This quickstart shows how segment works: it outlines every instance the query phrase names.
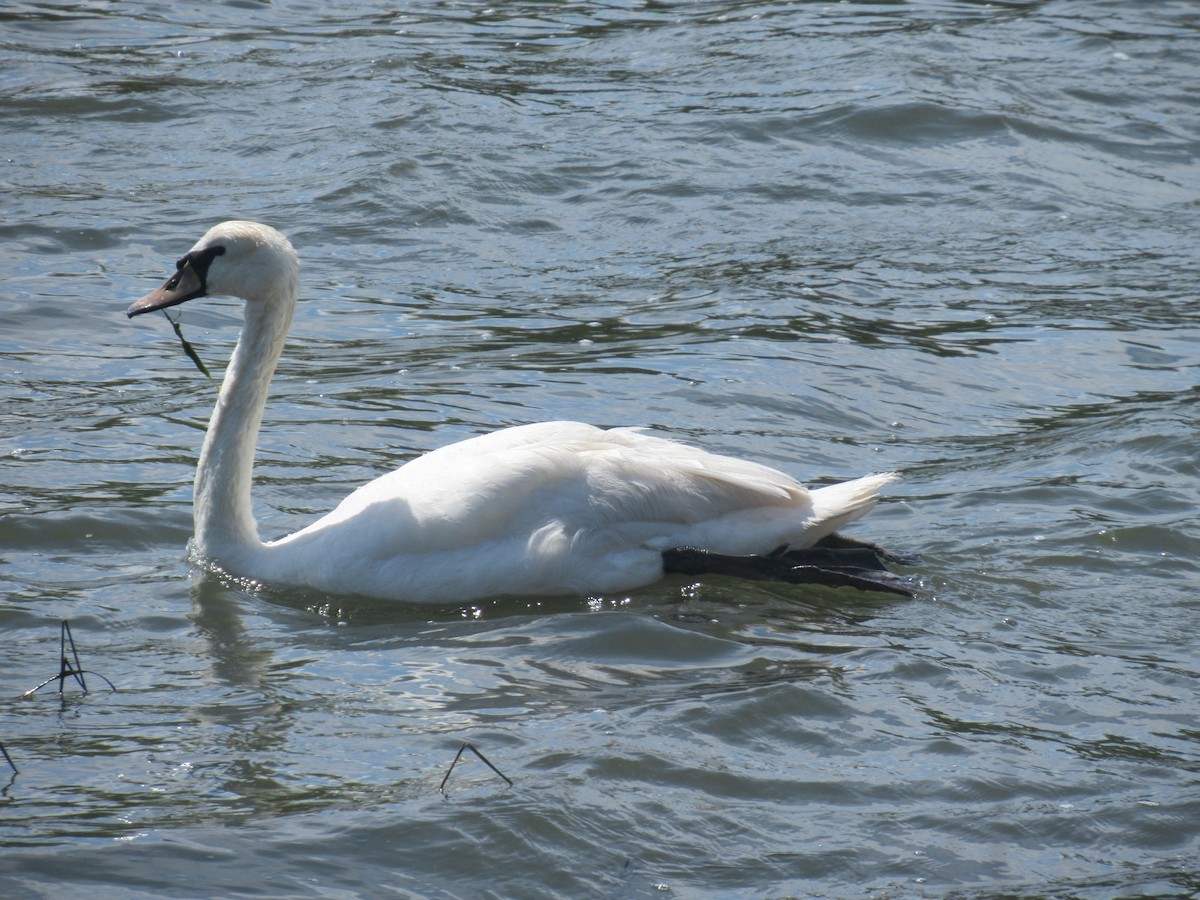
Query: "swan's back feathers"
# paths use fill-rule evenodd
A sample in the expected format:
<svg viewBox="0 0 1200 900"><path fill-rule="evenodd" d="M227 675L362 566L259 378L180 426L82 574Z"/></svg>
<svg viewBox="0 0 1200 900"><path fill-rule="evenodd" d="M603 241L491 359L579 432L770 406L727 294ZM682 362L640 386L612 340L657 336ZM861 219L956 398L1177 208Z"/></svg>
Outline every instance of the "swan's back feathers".
<svg viewBox="0 0 1200 900"><path fill-rule="evenodd" d="M327 528L354 517L360 523L357 529L382 553L429 553L489 541L506 534L529 533L551 522L560 522L570 533L644 523L685 526L743 509L807 503L807 489L785 475L761 465L719 456L631 429L601 429L573 422L548 422L505 429L437 449L359 488L323 519L304 531ZM367 520L378 523L377 529L362 526Z"/></svg>
<svg viewBox="0 0 1200 900"><path fill-rule="evenodd" d="M461 600L503 593L535 594L614 591L652 582L663 575L663 550L690 545L725 554L769 553L781 545L804 548L867 511L887 476L861 480L848 489L825 488L821 500L789 476L762 465L713 454L631 429L604 430L569 421L509 428L435 450L358 489L318 523L268 545L262 568L276 579L319 585L355 584L369 594ZM272 572L273 559L290 568Z"/></svg>
<svg viewBox="0 0 1200 900"><path fill-rule="evenodd" d="M277 543L290 543L353 519L359 555L380 558L464 550L556 530L575 548L628 543L661 549L692 543L725 552L768 552L779 544L806 546L866 513L875 502L877 490L893 476L875 476L811 492L787 475L763 465L714 454L627 428L605 430L575 422L551 422L505 429L437 449L360 488L314 525Z"/></svg>

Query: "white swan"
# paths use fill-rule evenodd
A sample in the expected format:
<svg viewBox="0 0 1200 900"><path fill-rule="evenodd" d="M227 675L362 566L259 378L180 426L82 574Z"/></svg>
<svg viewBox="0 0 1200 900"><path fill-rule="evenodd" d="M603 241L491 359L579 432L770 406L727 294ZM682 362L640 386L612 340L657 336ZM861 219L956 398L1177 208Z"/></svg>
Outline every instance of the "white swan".
<svg viewBox="0 0 1200 900"><path fill-rule="evenodd" d="M875 475L810 491L782 472L623 428L606 430L574 422L548 422L504 429L435 450L359 488L328 514L302 530L275 541L260 541L250 505L254 451L268 390L293 315L298 291L298 258L289 241L275 229L254 222L232 221L214 226L180 261L165 285L128 307L130 318L209 294L237 296L245 301L244 326L225 375L201 451L195 477L193 558L229 573L263 582L418 602L461 602L501 595L602 595L652 583L669 571L717 571L795 581L815 581L908 592L890 584L875 552L864 564L860 543L842 566L838 556L849 542L832 536L836 529L866 514L893 474ZM832 548L813 560L793 552L820 542Z"/></svg>

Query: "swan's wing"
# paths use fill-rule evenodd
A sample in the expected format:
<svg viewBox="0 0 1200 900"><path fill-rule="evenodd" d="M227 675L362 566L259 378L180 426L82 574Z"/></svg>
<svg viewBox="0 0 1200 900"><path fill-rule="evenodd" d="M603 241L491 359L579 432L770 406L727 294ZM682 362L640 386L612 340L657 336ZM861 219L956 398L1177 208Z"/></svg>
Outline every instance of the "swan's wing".
<svg viewBox="0 0 1200 900"><path fill-rule="evenodd" d="M867 511L890 476L873 476L810 492L787 475L760 465L713 454L625 428L606 431L572 423L551 423L496 432L430 453L360 488L324 519L269 546L279 551L280 579L340 589L348 584L375 595L459 600L504 593L535 594L618 591L655 581L664 571L663 551L692 546L727 555L768 554L780 546L805 547Z"/></svg>
<svg viewBox="0 0 1200 900"><path fill-rule="evenodd" d="M714 454L683 444L635 433L622 437L630 440L578 450L587 466L593 505L597 513L612 522L649 521L691 524L746 509L807 504L809 495L805 487L783 473L759 464Z"/></svg>
<svg viewBox="0 0 1200 900"><path fill-rule="evenodd" d="M572 421L548 421L514 426L500 429L440 447L412 461L409 465L432 460L442 462L452 458L465 457L481 458L489 454L526 447L565 446L583 442L606 442L619 443L631 434L637 435L639 430L627 428L604 429L588 424Z"/></svg>
<svg viewBox="0 0 1200 900"><path fill-rule="evenodd" d="M305 532L332 527L353 518L364 551L430 553L528 536L553 525L570 534L595 534L614 529L624 534L670 533L745 510L790 506L800 513L812 509L808 491L794 479L768 467L710 453L630 429L600 429L578 423L556 422L506 429L441 448L363 486Z"/></svg>

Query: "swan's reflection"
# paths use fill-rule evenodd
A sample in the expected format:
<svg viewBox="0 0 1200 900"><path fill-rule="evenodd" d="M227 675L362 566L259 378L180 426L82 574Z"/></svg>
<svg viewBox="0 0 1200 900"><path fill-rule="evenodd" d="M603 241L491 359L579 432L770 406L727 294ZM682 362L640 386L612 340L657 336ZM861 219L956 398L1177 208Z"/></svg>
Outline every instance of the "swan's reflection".
<svg viewBox="0 0 1200 900"><path fill-rule="evenodd" d="M243 620L242 607L246 601L245 595L226 586L218 578L202 575L193 578L189 591L192 607L191 619L208 647L206 658L210 660L212 672L222 682L230 687L263 690L267 687L266 673L273 656L269 646L248 636Z"/></svg>

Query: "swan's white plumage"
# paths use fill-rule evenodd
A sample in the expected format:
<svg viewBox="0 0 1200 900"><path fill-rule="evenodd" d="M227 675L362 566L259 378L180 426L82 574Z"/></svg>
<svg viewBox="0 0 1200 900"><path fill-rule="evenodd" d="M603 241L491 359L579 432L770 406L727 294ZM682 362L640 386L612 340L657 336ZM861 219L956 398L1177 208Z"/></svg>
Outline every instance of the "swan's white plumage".
<svg viewBox="0 0 1200 900"><path fill-rule="evenodd" d="M779 546L806 547L868 512L893 474L875 475L810 491L787 475L762 465L714 454L627 428L603 429L575 422L551 422L504 429L435 450L359 488L324 518L278 541L260 542L249 507L253 454L269 383L281 352L297 294L299 261L281 233L256 223L226 222L211 229L184 259L208 260L199 277L200 293L233 295L246 299L245 326L228 368L197 466L194 554L230 572L260 581L414 601L467 601L495 595L596 594L626 590L652 582L663 575L662 551L683 545L733 555L769 553ZM131 315L190 299L171 286L187 269L183 266L174 279L130 308Z"/></svg>

